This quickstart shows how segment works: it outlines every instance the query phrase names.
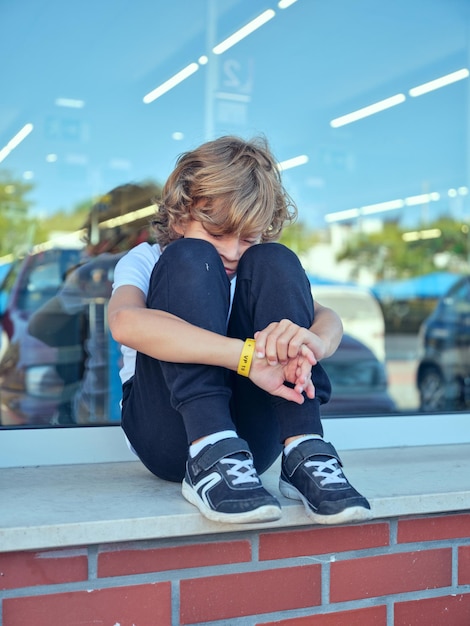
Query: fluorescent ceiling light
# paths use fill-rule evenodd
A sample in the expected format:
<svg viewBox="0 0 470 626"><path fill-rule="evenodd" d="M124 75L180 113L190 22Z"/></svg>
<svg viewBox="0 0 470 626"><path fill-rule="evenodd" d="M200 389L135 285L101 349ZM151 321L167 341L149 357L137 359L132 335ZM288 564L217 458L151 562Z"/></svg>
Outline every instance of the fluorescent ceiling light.
<svg viewBox="0 0 470 626"><path fill-rule="evenodd" d="M283 171L308 163L309 159L307 155L299 155L299 156L288 159L277 164L278 171Z"/></svg>
<svg viewBox="0 0 470 626"><path fill-rule="evenodd" d="M464 186L462 186L457 189L453 188L450 188L447 193L448 193L448 196L453 198L459 195L465 196L468 195L469 191L468 187Z"/></svg>
<svg viewBox="0 0 470 626"><path fill-rule="evenodd" d="M325 221L332 222L355 218L357 218L363 215L368 215L396 209L400 209L406 206L414 206L424 204L433 201L440 201L441 195L437 192L416 195L408 197L404 199L396 199L373 204L328 214L325 217ZM457 195L457 190L451 189L447 192L451 197Z"/></svg>
<svg viewBox="0 0 470 626"><path fill-rule="evenodd" d="M350 113L334 119L330 123L330 127L337 128L356 121L397 105L404 102L406 99L405 95L400 93L388 98Z"/></svg>
<svg viewBox="0 0 470 626"><path fill-rule="evenodd" d="M427 203L431 201L438 201L440 198L440 194L436 192L425 194L421 194L405 198L405 204L408 206L413 206Z"/></svg>
<svg viewBox="0 0 470 626"><path fill-rule="evenodd" d="M157 208L153 205L152 205L133 211L129 213L106 220L98 224L99 228L109 228L133 222L134 221L155 214Z"/></svg>
<svg viewBox="0 0 470 626"><path fill-rule="evenodd" d="M401 208L404 206L404 200L399 199L392 200L383 202L369 205L361 207L361 214L367 215Z"/></svg>
<svg viewBox="0 0 470 626"><path fill-rule="evenodd" d="M346 210L332 213L325 215L325 222L332 222L350 219L358 218L360 214L360 209L356 208Z"/></svg>
<svg viewBox="0 0 470 626"><path fill-rule="evenodd" d="M279 0L278 4L278 8L283 9L287 8L296 2L298 0Z"/></svg>
<svg viewBox="0 0 470 626"><path fill-rule="evenodd" d="M409 90L409 96L416 97L445 86L466 78L470 75L469 69L465 68L461 69L441 77L418 86Z"/></svg>
<svg viewBox="0 0 470 626"><path fill-rule="evenodd" d="M0 151L0 162L2 162L33 130L33 124L27 123Z"/></svg>
<svg viewBox="0 0 470 626"><path fill-rule="evenodd" d="M193 74L200 68L197 62L191 63L162 84L144 96L143 102L147 104L152 102Z"/></svg>
<svg viewBox="0 0 470 626"><path fill-rule="evenodd" d="M224 40L215 46L213 49L213 54L221 54L250 34L263 25L275 16L275 11L271 9L268 9Z"/></svg>
<svg viewBox="0 0 470 626"><path fill-rule="evenodd" d="M57 98L55 101L55 105L57 106L69 108L75 108L79 109L84 107L85 103L83 100L67 98Z"/></svg>
<svg viewBox="0 0 470 626"><path fill-rule="evenodd" d="M428 239L437 238L441 236L441 230L438 228L434 228L436 229L431 229L420 231L421 239Z"/></svg>
<svg viewBox="0 0 470 626"><path fill-rule="evenodd" d="M442 234L440 229L436 228L434 229L430 229L418 231L413 231L407 232L402 234L402 241L409 242L427 239L439 238Z"/></svg>

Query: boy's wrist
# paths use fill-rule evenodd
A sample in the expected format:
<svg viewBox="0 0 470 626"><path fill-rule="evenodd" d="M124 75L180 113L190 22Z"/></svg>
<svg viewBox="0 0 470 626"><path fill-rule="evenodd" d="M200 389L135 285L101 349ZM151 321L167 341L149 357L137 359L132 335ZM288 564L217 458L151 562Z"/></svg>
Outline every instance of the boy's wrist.
<svg viewBox="0 0 470 626"><path fill-rule="evenodd" d="M250 372L252 362L255 350L256 343L254 339L249 338L245 340L239 360L237 368L237 373L242 376L248 377Z"/></svg>

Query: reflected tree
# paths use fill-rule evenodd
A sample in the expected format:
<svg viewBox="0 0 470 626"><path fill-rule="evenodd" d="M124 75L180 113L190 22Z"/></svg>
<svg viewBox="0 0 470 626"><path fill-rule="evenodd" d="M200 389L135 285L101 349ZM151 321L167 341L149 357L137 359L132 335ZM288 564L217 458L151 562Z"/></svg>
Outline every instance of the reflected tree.
<svg viewBox="0 0 470 626"><path fill-rule="evenodd" d="M0 170L0 256L7 255L18 249L27 248L31 243L34 237L35 223L30 218L30 209L33 205L33 201L27 197L34 187L33 183L27 182L15 177L8 171L4 170Z"/></svg>

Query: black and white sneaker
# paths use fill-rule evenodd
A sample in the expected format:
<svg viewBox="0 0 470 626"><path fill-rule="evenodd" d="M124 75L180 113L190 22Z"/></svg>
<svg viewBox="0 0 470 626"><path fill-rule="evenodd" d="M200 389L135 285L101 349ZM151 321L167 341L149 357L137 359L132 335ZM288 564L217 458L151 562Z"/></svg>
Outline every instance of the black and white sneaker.
<svg viewBox="0 0 470 626"><path fill-rule="evenodd" d="M205 517L213 521L231 523L246 523L275 521L281 517L281 509L278 501L263 487L254 467L251 453L246 442L239 438L229 438L207 446L195 457L188 459L185 477L182 484L182 494L191 503L196 506Z"/></svg>
<svg viewBox="0 0 470 626"><path fill-rule="evenodd" d="M364 521L371 518L370 504L357 490L352 487L342 472L342 464L338 454L333 445L320 439L307 439L291 450L287 456L283 455L281 474L279 485L280 491L285 497L302 501L309 517L315 522L321 524L335 524Z"/></svg>

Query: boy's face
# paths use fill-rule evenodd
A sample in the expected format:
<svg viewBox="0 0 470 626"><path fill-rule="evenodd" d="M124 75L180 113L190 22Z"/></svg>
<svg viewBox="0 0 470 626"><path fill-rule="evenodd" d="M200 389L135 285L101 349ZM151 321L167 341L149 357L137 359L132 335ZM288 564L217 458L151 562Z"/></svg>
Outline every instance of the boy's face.
<svg viewBox="0 0 470 626"><path fill-rule="evenodd" d="M236 235L217 235L211 234L199 221L191 220L185 227L183 235L186 238L202 239L209 242L215 247L221 258L227 275L230 279L236 274L238 263L243 253L250 247L260 242L261 237L261 233L248 237Z"/></svg>

